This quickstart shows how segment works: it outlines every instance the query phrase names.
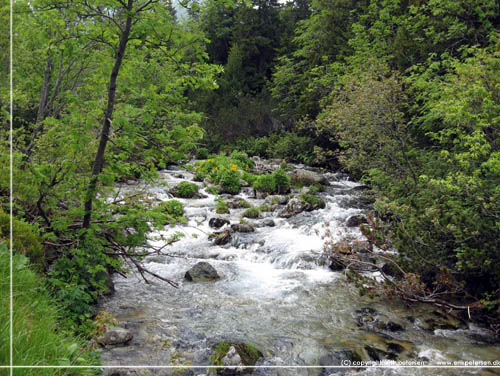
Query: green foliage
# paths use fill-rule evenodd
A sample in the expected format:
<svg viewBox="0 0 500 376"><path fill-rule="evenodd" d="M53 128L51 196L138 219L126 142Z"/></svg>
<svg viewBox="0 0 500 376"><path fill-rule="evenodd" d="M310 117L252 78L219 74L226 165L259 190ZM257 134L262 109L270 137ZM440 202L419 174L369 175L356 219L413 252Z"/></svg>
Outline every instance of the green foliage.
<svg viewBox="0 0 500 376"><path fill-rule="evenodd" d="M230 159L240 163L237 163L240 168L247 170L255 167L255 163L250 159L249 159L247 154L244 152L237 151L233 151L230 156Z"/></svg>
<svg viewBox="0 0 500 376"><path fill-rule="evenodd" d="M203 148L198 148L196 149L196 153L195 155L196 159L207 159L209 154L209 150L207 148L201 147Z"/></svg>
<svg viewBox="0 0 500 376"><path fill-rule="evenodd" d="M276 193L278 194L285 193L289 190L290 186L290 180L289 178L283 169L280 168L270 174L265 174L258 176L253 185L254 189L264 192L269 193Z"/></svg>
<svg viewBox="0 0 500 376"><path fill-rule="evenodd" d="M275 182L276 192L277 194L286 193L290 188L290 179L286 173L282 168L280 168L275 171L272 173Z"/></svg>
<svg viewBox="0 0 500 376"><path fill-rule="evenodd" d="M219 193L219 188L216 186L211 185L213 186L208 186L206 189L207 192L214 195L218 195L220 192Z"/></svg>
<svg viewBox="0 0 500 376"><path fill-rule="evenodd" d="M42 277L30 269L27 258L15 252L13 256L13 287L14 291L13 302L14 306L13 315L13 338L14 360L15 364L71 365L99 365L98 355L89 349L82 339L77 337L68 327L67 320L59 309L58 303L49 294ZM9 317L9 252L5 243L0 243L0 294L1 298L0 311L0 317ZM9 364L9 320L5 319L0 323L0 364ZM39 369L37 375L97 375L99 370L83 369ZM15 374L24 375L31 375L33 370L29 369L18 369Z"/></svg>
<svg viewBox="0 0 500 376"><path fill-rule="evenodd" d="M257 218L260 216L260 212L259 208L252 207L247 209L243 212L242 216L246 218Z"/></svg>
<svg viewBox="0 0 500 376"><path fill-rule="evenodd" d="M305 203L309 204L314 208L320 207L323 205L323 201L319 198L311 194L307 193L304 193L299 196L302 202Z"/></svg>
<svg viewBox="0 0 500 376"><path fill-rule="evenodd" d="M33 264L34 269L40 272L44 270L45 253L41 243L41 239L37 232L33 227L33 226L23 221L13 218L13 246L12 244L13 249L29 258L31 264ZM0 208L0 240L4 240L8 243L10 236L10 215L3 213Z"/></svg>
<svg viewBox="0 0 500 376"><path fill-rule="evenodd" d="M272 212L273 210L272 206L267 204L262 204L259 208L258 207L259 211L264 212Z"/></svg>
<svg viewBox="0 0 500 376"><path fill-rule="evenodd" d="M216 213L219 214L229 214L229 212L230 212L224 199L222 198L220 198L216 200L217 204L216 205Z"/></svg>
<svg viewBox="0 0 500 376"><path fill-rule="evenodd" d="M224 191L233 194L237 194L239 191L241 186L239 173L233 169L226 169L222 172L219 183Z"/></svg>
<svg viewBox="0 0 500 376"><path fill-rule="evenodd" d="M165 215L165 224L171 224L177 222L185 222L184 213L184 205L180 202L176 200L169 200L161 203L157 206L157 210L158 210Z"/></svg>
<svg viewBox="0 0 500 376"><path fill-rule="evenodd" d="M199 187L195 184L190 182L184 181L183 181L175 187L176 194L180 197L183 198L192 198L199 191Z"/></svg>
<svg viewBox="0 0 500 376"><path fill-rule="evenodd" d="M268 193L272 193L276 192L276 183L273 175L271 174L264 174L259 176L258 176L253 185L254 189L264 192Z"/></svg>

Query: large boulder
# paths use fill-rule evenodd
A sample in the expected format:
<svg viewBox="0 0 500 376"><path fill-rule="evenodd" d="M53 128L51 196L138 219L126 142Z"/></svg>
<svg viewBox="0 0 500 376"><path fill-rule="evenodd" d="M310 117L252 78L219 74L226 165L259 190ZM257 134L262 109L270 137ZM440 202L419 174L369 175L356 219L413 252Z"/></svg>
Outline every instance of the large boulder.
<svg viewBox="0 0 500 376"><path fill-rule="evenodd" d="M125 329L121 328L112 328L96 339L98 343L103 346L126 346L132 340L133 336L131 332Z"/></svg>
<svg viewBox="0 0 500 376"><path fill-rule="evenodd" d="M213 281L220 279L220 277L216 270L207 262L199 262L190 269L185 273L185 280L196 282Z"/></svg>
<svg viewBox="0 0 500 376"><path fill-rule="evenodd" d="M295 215L300 213L306 209L306 206L300 199L296 198L291 198L285 208L278 213L278 216L284 218L289 218Z"/></svg>
<svg viewBox="0 0 500 376"><path fill-rule="evenodd" d="M313 171L302 169L295 169L288 174L292 184L312 185L316 184L329 185L328 180L322 175Z"/></svg>
<svg viewBox="0 0 500 376"><path fill-rule="evenodd" d="M212 228L218 229L223 226L230 223L229 220L223 218L215 217L214 217L209 220L209 226Z"/></svg>

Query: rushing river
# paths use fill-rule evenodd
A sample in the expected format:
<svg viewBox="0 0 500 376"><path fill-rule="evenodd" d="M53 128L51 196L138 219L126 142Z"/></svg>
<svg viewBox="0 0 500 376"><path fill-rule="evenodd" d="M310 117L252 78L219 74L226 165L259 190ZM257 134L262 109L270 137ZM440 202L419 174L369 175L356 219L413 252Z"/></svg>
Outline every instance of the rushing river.
<svg viewBox="0 0 500 376"><path fill-rule="evenodd" d="M100 309L111 313L118 321L120 327L130 330L134 336L129 346L104 348L101 352L104 365L208 365L213 346L222 340L253 344L265 355L256 365L288 366L337 365L349 353L356 352L365 360L373 359L373 351L384 354L397 348L397 360L416 359L435 364L440 361L473 360L500 361L500 345L484 330L470 325L462 329L425 327L424 321L433 315L434 308L425 306L407 307L396 300L372 300L360 296L356 288L346 281L343 272L331 272L322 250L325 230L329 229L334 239L340 240L346 236L363 239L358 227L348 228L345 224L348 217L364 212L359 201L358 185L343 174L326 173L330 186L319 195L327 204L325 209L301 213L288 219L277 217L277 211L261 213L261 218L249 221L257 230L252 233L234 233L231 243L221 246L213 245L207 234L216 231L207 225L211 217L227 218L231 223L239 223L244 209L231 209L230 215L215 214L216 197L201 189L206 198L196 199L177 199L183 202L188 223L152 234L151 244L161 246L166 238L177 232L183 232L184 238L163 250L170 255L150 256L144 263L146 268L179 284L178 290L157 279L147 285L136 273L114 277L116 292L101 303ZM340 370L316 368L303 369L277 368L258 368L254 375L328 375L336 372L343 374L380 375L418 374L425 375L496 374L484 369L346 369ZM167 189L185 180L192 181L193 175L188 170L162 170L160 183L156 186L124 185L120 188L126 194L144 189L150 197L160 200L172 199ZM222 278L215 282L194 283L183 279L187 270L199 261L209 262ZM395 323L404 329L396 331L372 330L362 320L367 311L371 320ZM253 198L252 190L245 187L238 196L257 207L265 200ZM138 374L173 374L173 370L139 370ZM206 375L207 369L191 369L184 374ZM276 226L268 227L263 224L265 218L272 218Z"/></svg>

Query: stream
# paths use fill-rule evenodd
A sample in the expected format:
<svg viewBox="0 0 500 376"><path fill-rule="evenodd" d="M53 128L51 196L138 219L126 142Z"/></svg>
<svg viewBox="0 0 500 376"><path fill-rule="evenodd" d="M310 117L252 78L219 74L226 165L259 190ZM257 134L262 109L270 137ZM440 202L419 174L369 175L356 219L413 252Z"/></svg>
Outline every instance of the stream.
<svg viewBox="0 0 500 376"><path fill-rule="evenodd" d="M207 234L226 229L228 224L217 230L208 226L209 219L215 217L227 219L232 224L240 222L244 209L231 209L230 214L215 214L216 196L207 192L202 183L197 182L206 198L190 199L177 199L184 204L187 224L179 224L151 234L151 245L160 246L177 231L185 234L181 239L164 250L168 255L152 255L143 261L146 268L179 284L177 290L164 282L150 278L151 284L146 284L133 268L126 278L119 275L113 277L116 293L103 299L98 309L111 313L118 320L118 326L131 332L134 338L125 346L106 346L101 349L102 365L164 365L209 365L209 358L216 344L223 340L254 345L265 355L256 364L262 366L337 365L356 354L363 360L378 359L419 360L433 364L440 361L473 360L491 361L500 360L500 345L489 331L440 314L432 307L423 305L407 306L397 300L362 298L358 291L345 277L343 271L332 272L322 249L325 231L329 230L335 242L346 238L365 240L358 227L346 227L347 219L366 210L359 183L352 182L346 174L328 172L323 174L331 184L317 195L326 202L326 208L298 214L289 218L278 218L279 205L273 212L261 212L261 218L248 220L256 232L232 234L232 240L226 245L213 245ZM493 369L469 369L395 368L330 369L321 368L257 368L253 375L325 375L335 374L370 375L496 375ZM157 185L123 184L118 188L123 195L143 191L152 199L162 201L172 199L167 189L185 180L193 182L194 173L176 167L159 172L161 177ZM214 282L190 282L183 278L187 270L200 261L205 261L215 268L221 278ZM207 368L179 371L168 369L137 370L137 375L208 375ZM252 188L246 187L237 196L257 207L265 200L254 198Z"/></svg>

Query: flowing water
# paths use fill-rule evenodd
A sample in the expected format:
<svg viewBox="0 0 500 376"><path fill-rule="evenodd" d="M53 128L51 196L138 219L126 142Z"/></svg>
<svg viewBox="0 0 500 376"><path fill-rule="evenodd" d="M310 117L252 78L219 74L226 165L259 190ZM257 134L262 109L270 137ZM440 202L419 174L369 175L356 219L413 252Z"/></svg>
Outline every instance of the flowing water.
<svg viewBox="0 0 500 376"><path fill-rule="evenodd" d="M362 239L359 229L345 227L347 217L361 212L356 184L342 174L326 173L331 185L320 196L327 204L325 209L301 213L289 219L277 218L277 211L261 213L262 218L248 221L257 229L252 233L234 233L231 243L216 247L207 237L214 230L207 225L211 217L222 217L239 224L244 209L232 209L229 215L215 215L216 196L201 190L207 197L200 199L177 199L184 203L188 223L152 234L151 244L161 247L169 236L177 232L184 233L184 238L163 250L170 255L156 255L148 257L143 265L150 270L179 283L178 290L157 279L147 284L135 273L114 278L116 293L101 303L100 309L112 313L121 326L131 331L135 337L128 346L102 349L102 360L104 365L207 365L214 346L222 340L254 344L264 355L257 365L338 365L347 350L358 353L365 361L370 358L369 348L385 351L392 346L398 348L398 360L419 359L434 363L446 360L500 360L500 345L486 343L491 339L484 330L473 326L463 329L426 329L422 324L432 313L433 309L427 306L407 307L398 301L372 300L360 296L356 288L347 282L342 272L331 272L322 251L325 229L330 230L332 238L339 240L346 236ZM167 188L194 177L188 170L162 170L159 185L148 187L122 185L121 191L125 194L143 189L158 201L171 199ZM467 374L490 374L483 369L343 369L340 373L376 375L420 374L424 375ZM193 283L184 279L185 272L199 261L209 262L222 278L215 282ZM317 368L307 369L269 368L256 370L253 374L270 375L327 375L336 371ZM396 332L374 331L361 324L363 312L368 312L378 320L400 324L405 330ZM265 201L253 198L250 188L245 189L238 195L256 207ZM185 374L200 375L208 373L207 369L191 369ZM149 370L144 374L172 374L173 370ZM263 217L274 219L275 227L263 226Z"/></svg>

